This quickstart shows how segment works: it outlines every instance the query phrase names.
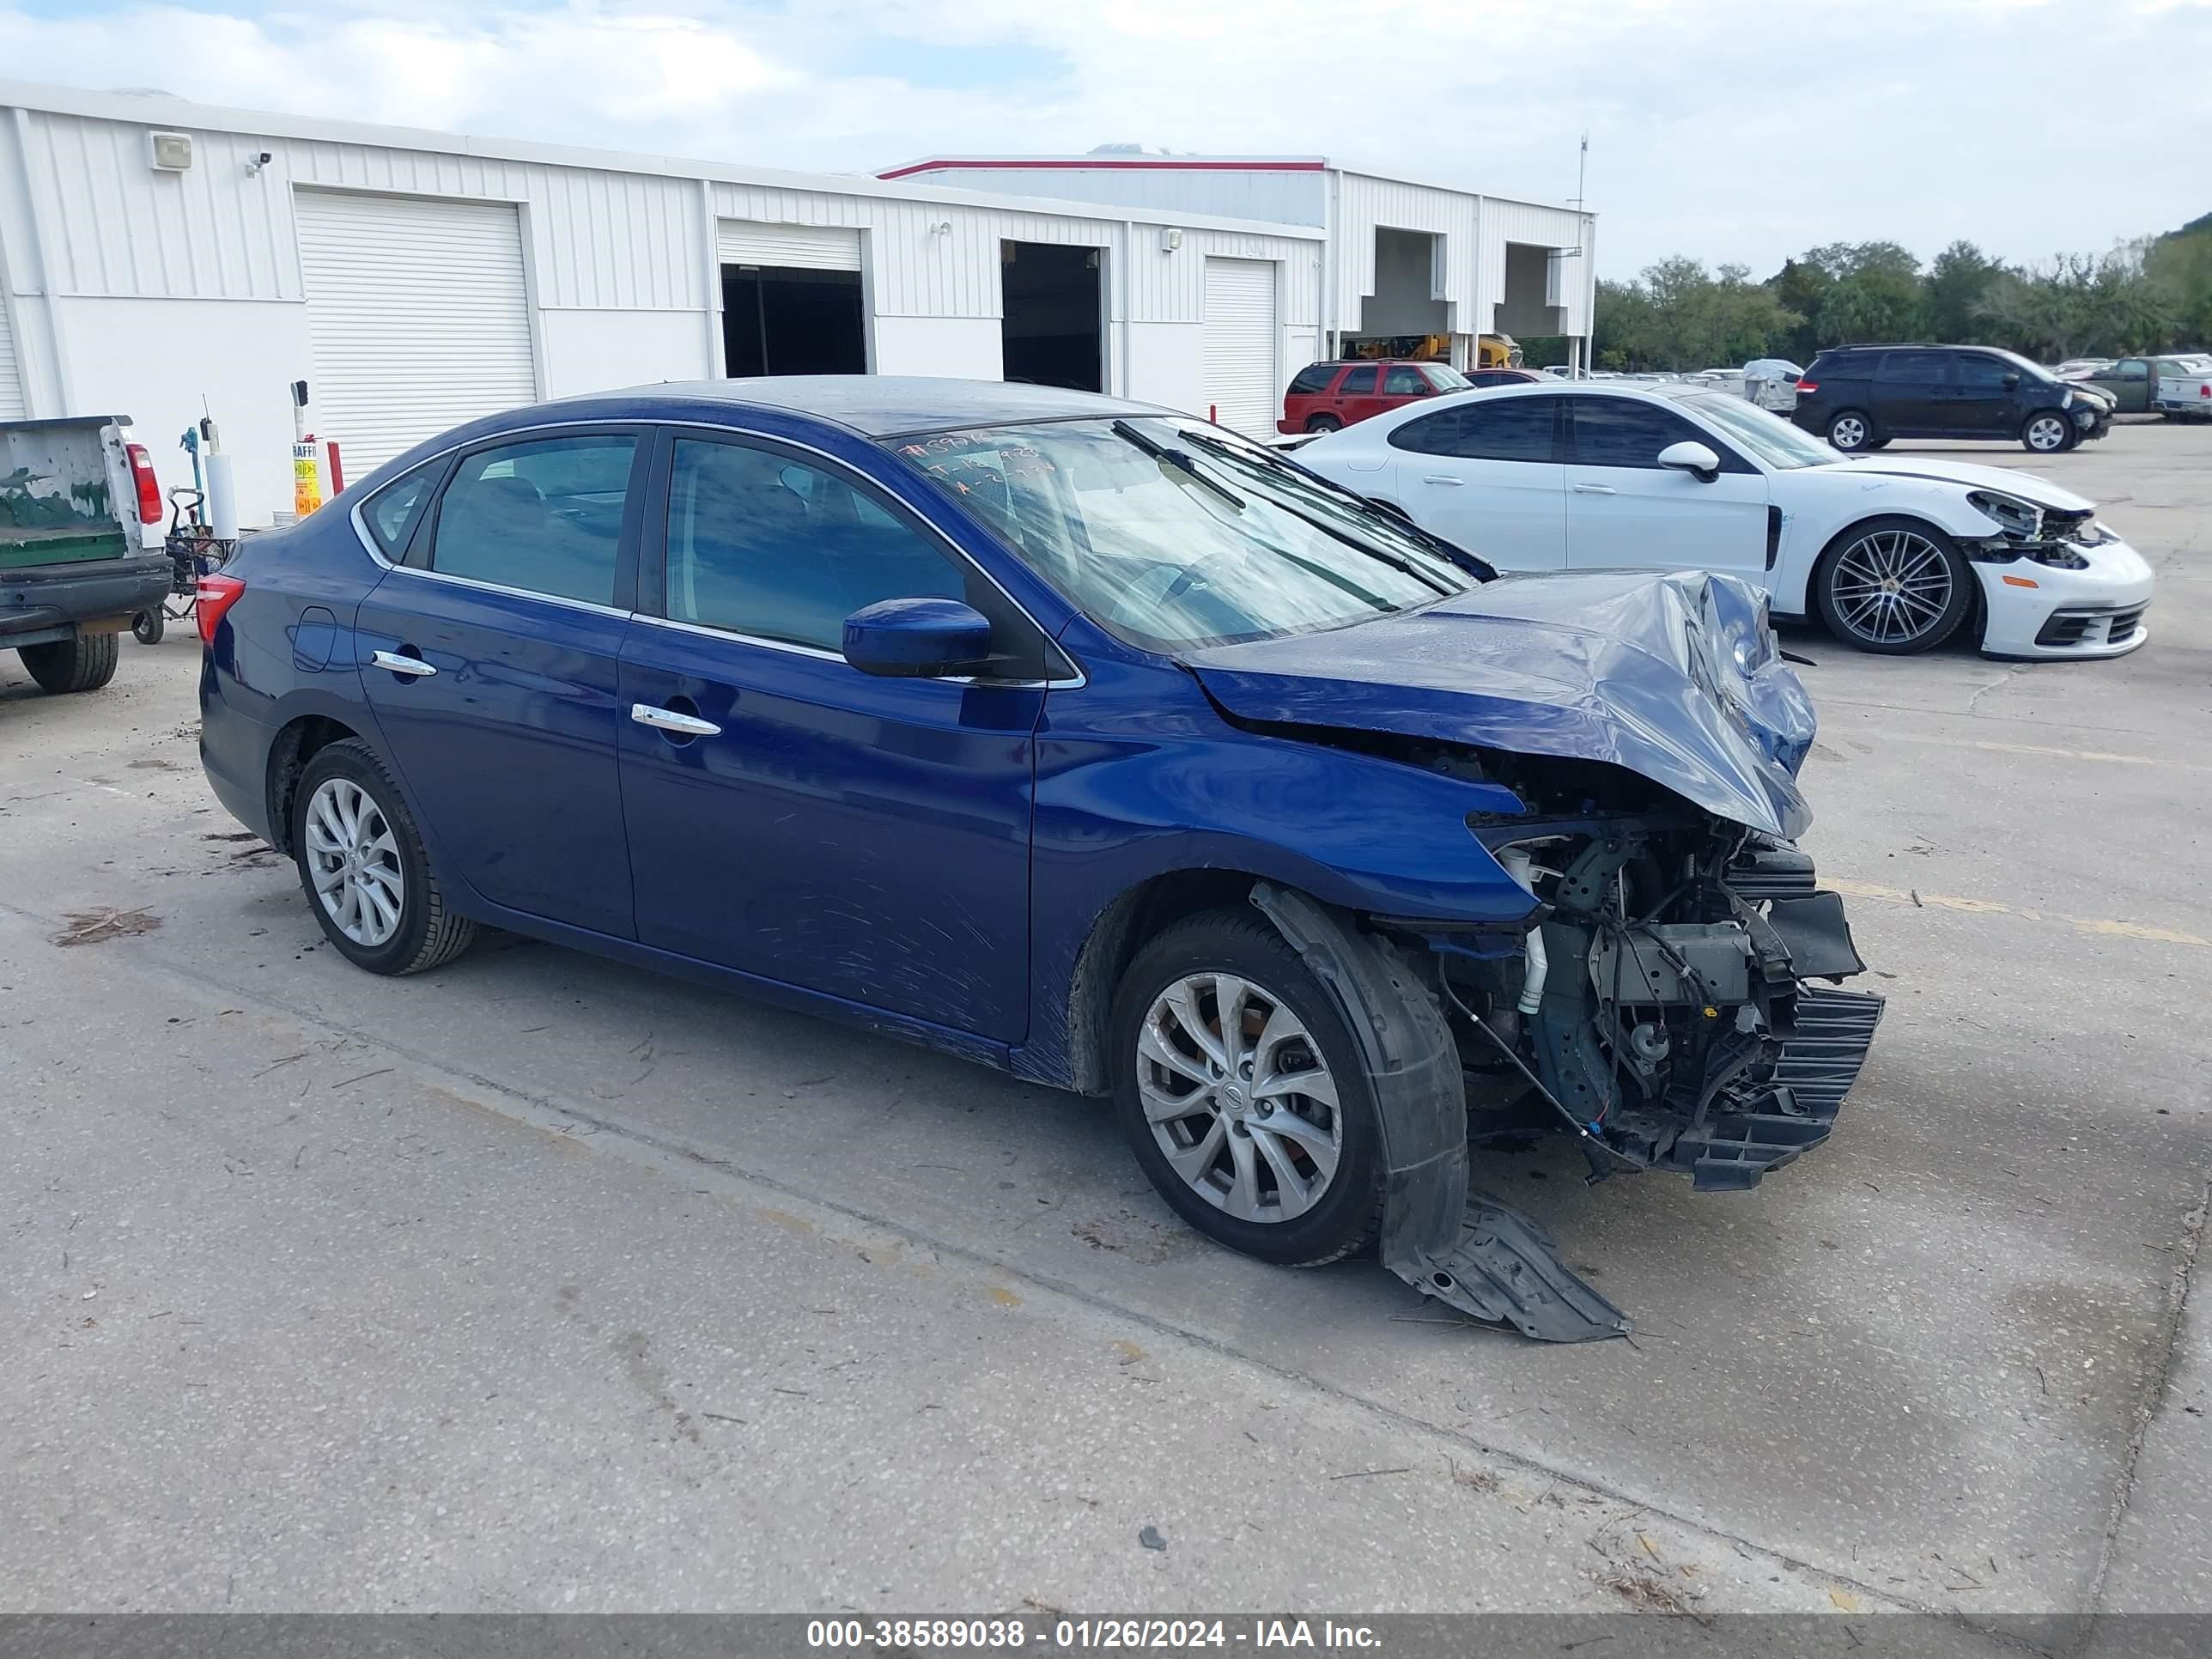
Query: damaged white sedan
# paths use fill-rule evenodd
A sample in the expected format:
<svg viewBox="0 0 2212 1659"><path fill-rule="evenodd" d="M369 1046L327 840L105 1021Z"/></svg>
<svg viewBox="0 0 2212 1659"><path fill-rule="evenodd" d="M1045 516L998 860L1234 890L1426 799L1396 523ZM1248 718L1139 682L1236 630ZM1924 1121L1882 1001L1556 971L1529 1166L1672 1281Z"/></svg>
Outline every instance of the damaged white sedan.
<svg viewBox="0 0 2212 1659"><path fill-rule="evenodd" d="M1430 399L1316 440L1296 452L1300 463L1511 572L1698 568L1733 574L1766 590L1775 615L1820 617L1841 641L1874 653L1927 651L1970 628L1984 653L2010 659L2120 656L2145 644L2154 577L2148 562L2099 518L2094 503L2032 474L1926 455L1849 457L1744 399L1692 385L1627 387L1613 384L1499 388Z"/></svg>

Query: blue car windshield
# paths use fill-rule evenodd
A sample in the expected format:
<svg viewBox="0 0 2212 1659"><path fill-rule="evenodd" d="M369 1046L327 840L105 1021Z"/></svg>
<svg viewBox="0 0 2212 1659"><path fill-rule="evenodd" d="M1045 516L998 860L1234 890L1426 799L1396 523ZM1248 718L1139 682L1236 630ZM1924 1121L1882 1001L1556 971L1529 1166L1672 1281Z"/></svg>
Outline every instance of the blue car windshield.
<svg viewBox="0 0 2212 1659"><path fill-rule="evenodd" d="M1126 642L1162 653L1334 629L1422 605L1474 586L1476 579L1425 537L1248 441L1196 421L1144 416L978 429L893 442L893 447L1071 602Z"/></svg>

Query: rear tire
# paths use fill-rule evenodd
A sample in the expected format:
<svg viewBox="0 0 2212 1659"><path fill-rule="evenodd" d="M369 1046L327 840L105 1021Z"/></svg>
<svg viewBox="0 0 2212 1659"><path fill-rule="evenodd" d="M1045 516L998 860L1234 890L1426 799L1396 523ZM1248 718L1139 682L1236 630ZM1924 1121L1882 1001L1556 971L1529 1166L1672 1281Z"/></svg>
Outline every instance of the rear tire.
<svg viewBox="0 0 2212 1659"><path fill-rule="evenodd" d="M2072 447L2075 440L2074 425L2061 410L2046 410L2034 412L2027 418L2021 429L2020 441L2027 450L2036 454L2056 454Z"/></svg>
<svg viewBox="0 0 2212 1659"><path fill-rule="evenodd" d="M382 975L413 975L440 967L461 954L476 937L477 923L451 911L430 869L422 838L397 786L369 746L357 738L330 744L309 760L293 797L291 848L310 907L330 942L355 965Z"/></svg>
<svg viewBox="0 0 2212 1659"><path fill-rule="evenodd" d="M1845 409L1830 418L1826 430L1826 438L1832 447L1846 453L1860 453L1871 447L1874 435L1870 418L1862 411Z"/></svg>
<svg viewBox="0 0 2212 1659"><path fill-rule="evenodd" d="M1343 423L1340 417L1328 414L1317 414L1309 417L1304 429L1310 434L1323 434L1341 430Z"/></svg>
<svg viewBox="0 0 2212 1659"><path fill-rule="evenodd" d="M74 639L20 647L18 653L25 668L40 687L50 693L63 694L93 690L105 686L112 680L118 663L119 641L117 633L78 635Z"/></svg>
<svg viewBox="0 0 2212 1659"><path fill-rule="evenodd" d="M1194 915L1168 928L1139 950L1118 988L1110 1024L1116 1114L1138 1162L1168 1204L1197 1231L1236 1250L1278 1265L1320 1266L1370 1244L1379 1225L1383 1200L1382 1135L1372 1088L1333 996L1283 938L1255 916L1224 910Z"/></svg>

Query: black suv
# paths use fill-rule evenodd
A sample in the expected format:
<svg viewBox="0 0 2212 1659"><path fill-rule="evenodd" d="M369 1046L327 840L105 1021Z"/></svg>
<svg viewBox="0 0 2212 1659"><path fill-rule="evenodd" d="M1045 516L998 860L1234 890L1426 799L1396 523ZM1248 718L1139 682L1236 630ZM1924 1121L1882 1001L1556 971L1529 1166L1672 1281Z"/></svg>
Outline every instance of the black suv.
<svg viewBox="0 0 2212 1659"><path fill-rule="evenodd" d="M1936 345L1855 345L1822 350L1800 380L1793 422L1845 453L1881 448L1893 438L2015 439L2033 453L2056 453L2109 430L2112 405L2103 398L2059 379L2021 356L1992 348Z"/></svg>

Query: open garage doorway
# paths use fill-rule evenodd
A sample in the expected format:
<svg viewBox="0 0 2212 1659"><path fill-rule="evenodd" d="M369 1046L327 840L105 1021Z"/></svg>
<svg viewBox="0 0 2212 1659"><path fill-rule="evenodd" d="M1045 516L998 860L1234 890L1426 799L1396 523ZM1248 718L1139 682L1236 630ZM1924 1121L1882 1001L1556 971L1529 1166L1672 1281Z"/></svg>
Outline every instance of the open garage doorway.
<svg viewBox="0 0 2212 1659"><path fill-rule="evenodd" d="M1104 387L1103 253L1097 248L1005 240L1001 241L1003 375L1006 380L1097 392Z"/></svg>
<svg viewBox="0 0 2212 1659"><path fill-rule="evenodd" d="M835 270L726 264L722 266L725 359L728 375L865 374L867 369L861 275L858 270Z"/></svg>

